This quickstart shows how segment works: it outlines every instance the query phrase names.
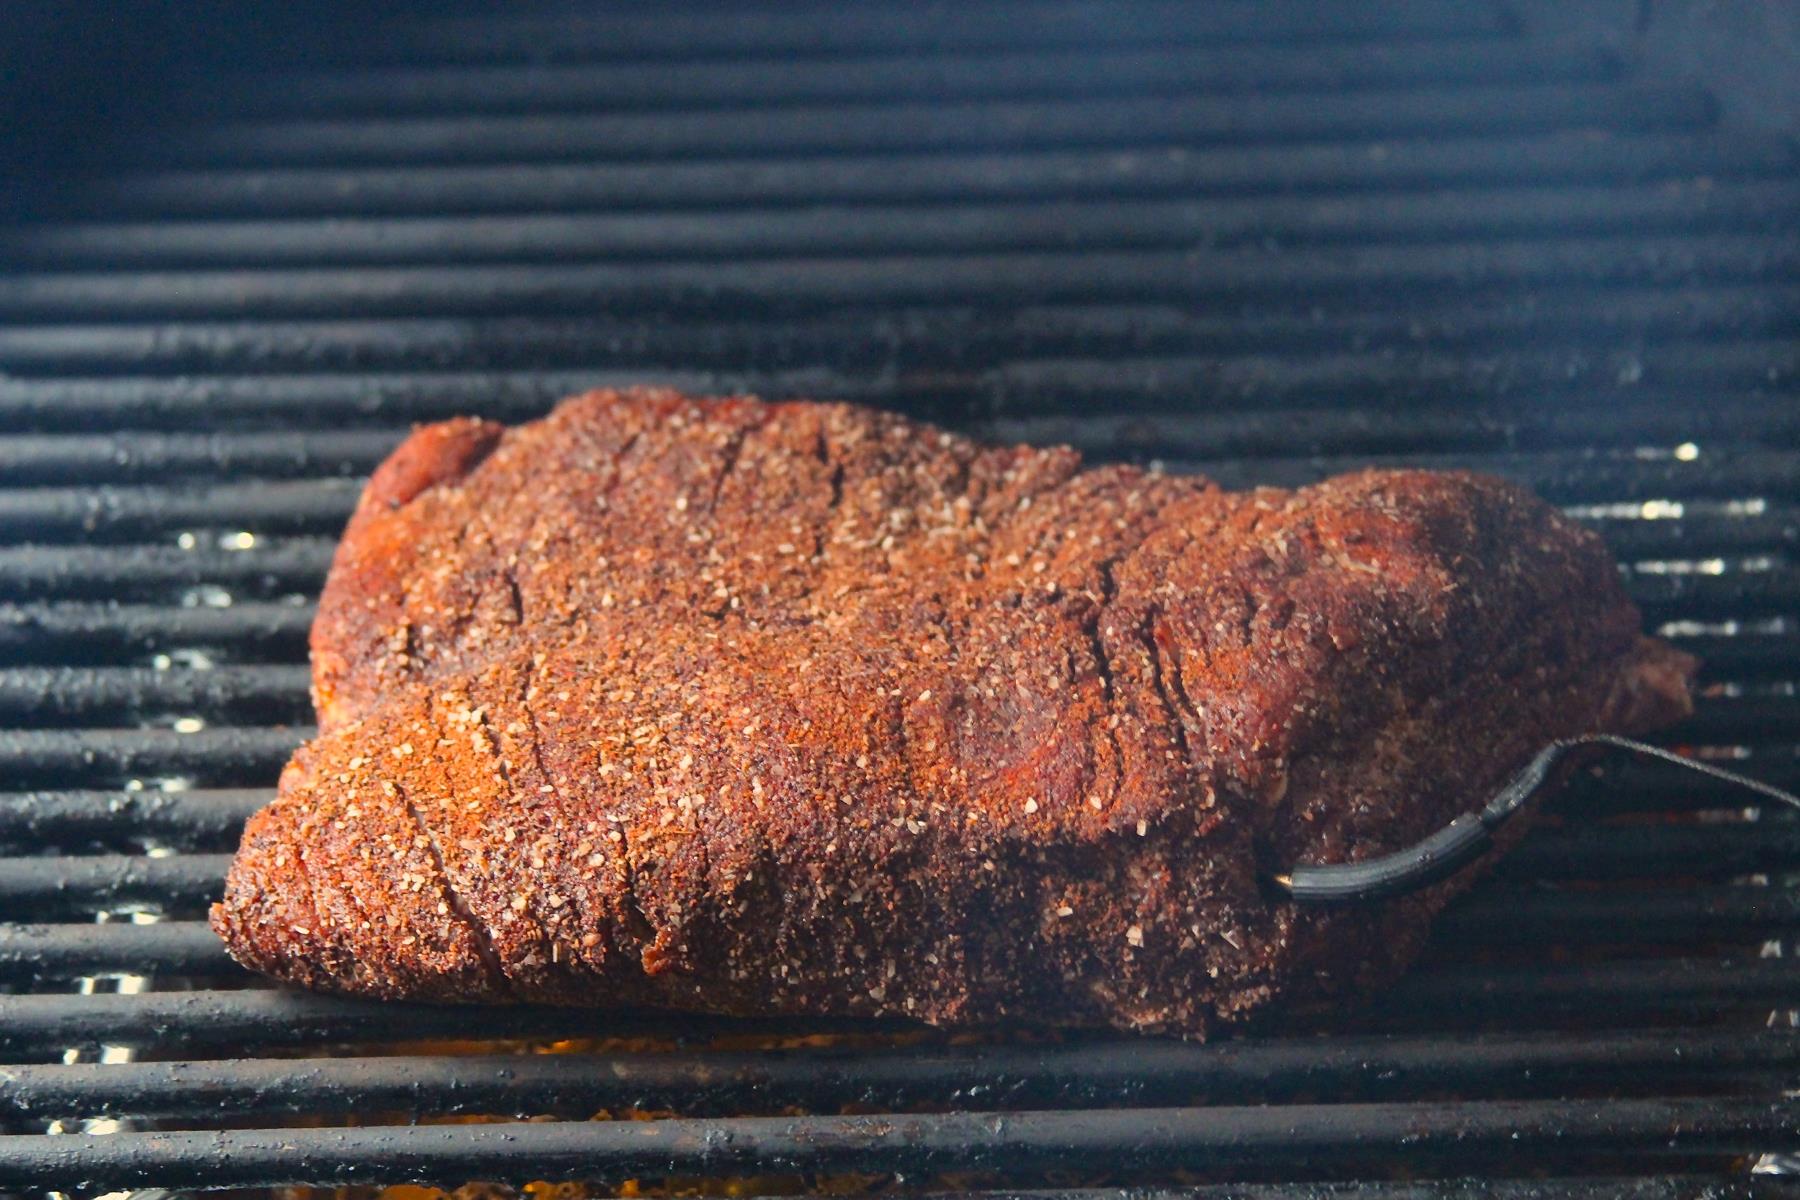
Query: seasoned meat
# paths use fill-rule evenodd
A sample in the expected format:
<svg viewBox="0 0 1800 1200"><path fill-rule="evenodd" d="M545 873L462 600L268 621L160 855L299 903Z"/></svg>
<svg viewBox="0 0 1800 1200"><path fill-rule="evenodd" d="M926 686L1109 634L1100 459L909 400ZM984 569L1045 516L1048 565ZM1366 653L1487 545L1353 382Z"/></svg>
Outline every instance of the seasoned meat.
<svg viewBox="0 0 1800 1200"><path fill-rule="evenodd" d="M1460 879L1391 903L1300 909L1269 890L1267 876L1298 861L1342 861L1397 849L1474 806L1547 740L1582 731L1640 731L1685 714L1690 659L1645 637L1600 542L1511 484L1462 473L1365 472L1294 491L1227 492L1202 479L1082 463L1072 450L985 446L906 419L853 407L641 392L587 394L516 430L468 419L420 428L375 474L337 552L313 634L319 736L295 755L274 802L252 820L212 923L245 965L313 988L383 997L656 1006L739 1014L902 1015L940 1023L1008 1018L1201 1034L1285 1002L1370 992L1403 969Z"/></svg>

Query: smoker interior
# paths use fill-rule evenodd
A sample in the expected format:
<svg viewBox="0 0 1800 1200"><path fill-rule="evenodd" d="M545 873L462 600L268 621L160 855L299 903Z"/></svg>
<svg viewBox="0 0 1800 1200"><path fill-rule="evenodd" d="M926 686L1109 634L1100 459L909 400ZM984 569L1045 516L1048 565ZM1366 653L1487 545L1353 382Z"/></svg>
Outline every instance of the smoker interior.
<svg viewBox="0 0 1800 1200"><path fill-rule="evenodd" d="M1707 86L1651 70L1604 38L1480 4L985 2L355 13L259 37L162 14L172 79L141 71L131 97L80 94L111 121L61 131L0 237L0 1054L0 1188L12 1193L589 1179L596 1195L917 1190L1222 1197L1727 1197L1789 1194L1781 1155L1799 1143L1797 969L1783 942L1799 914L1800 825L1701 779L1617 764L1576 784L1526 846L1445 918L1421 967L1374 1008L1201 1046L1129 1037L519 1010L476 1012L362 1004L266 989L229 964L202 920L239 829L307 729L305 635L324 566L363 477L414 421L467 412L521 420L575 389L624 381L870 401L997 438L1059 442L1242 484L1304 482L1359 463L1463 464L1523 481L1608 537L1649 626L1707 659L1700 710L1663 742L1791 787L1799 783L1800 427L1800 162L1788 137L1735 122Z"/></svg>

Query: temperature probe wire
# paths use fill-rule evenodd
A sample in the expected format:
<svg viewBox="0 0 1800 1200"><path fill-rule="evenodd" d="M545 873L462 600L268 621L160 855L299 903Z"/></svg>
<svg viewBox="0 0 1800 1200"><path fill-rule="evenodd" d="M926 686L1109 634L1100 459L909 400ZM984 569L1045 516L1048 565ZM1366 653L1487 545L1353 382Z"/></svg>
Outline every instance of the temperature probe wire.
<svg viewBox="0 0 1800 1200"><path fill-rule="evenodd" d="M1495 831L1527 805L1543 788L1561 759L1582 747L1601 746L1690 770L1800 809L1800 796L1738 773L1676 754L1660 747L1609 734L1596 733L1555 741L1537 753L1482 810L1458 817L1443 828L1411 846L1379 857L1350 863L1297 865L1286 873L1272 876L1273 883L1297 903L1316 904L1386 899L1407 894L1451 876L1490 849Z"/></svg>

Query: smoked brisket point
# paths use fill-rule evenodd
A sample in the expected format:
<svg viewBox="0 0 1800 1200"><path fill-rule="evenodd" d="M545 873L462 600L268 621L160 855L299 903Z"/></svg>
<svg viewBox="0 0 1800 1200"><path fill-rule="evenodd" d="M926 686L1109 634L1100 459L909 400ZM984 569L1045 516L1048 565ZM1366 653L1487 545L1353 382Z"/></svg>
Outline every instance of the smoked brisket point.
<svg viewBox="0 0 1800 1200"><path fill-rule="evenodd" d="M1294 1002L1365 994L1392 979L1417 952L1432 917L1467 878L1391 903L1303 911L1274 897L1263 880L1292 862L1349 860L1397 849L1476 805L1546 741L1585 731L1641 732L1686 714L1692 660L1646 637L1600 542L1513 485L1461 473L1363 472L1295 491L1224 492L1203 479L1081 463L1072 450L985 446L908 420L851 406L593 392L515 430L467 420L420 428L376 474L337 552L312 637L321 735L297 754L273 803L251 823L213 923L242 963L304 986L380 997L659 1006L737 1014L892 1015L943 1023L1015 1019L1199 1035Z"/></svg>

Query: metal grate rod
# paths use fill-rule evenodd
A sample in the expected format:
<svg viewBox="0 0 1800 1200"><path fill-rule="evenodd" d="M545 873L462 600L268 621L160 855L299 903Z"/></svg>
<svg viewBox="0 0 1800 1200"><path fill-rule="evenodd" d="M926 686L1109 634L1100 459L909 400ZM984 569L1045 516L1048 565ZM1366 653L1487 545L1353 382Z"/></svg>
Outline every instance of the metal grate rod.
<svg viewBox="0 0 1800 1200"><path fill-rule="evenodd" d="M1800 235L1701 234L1446 242L1419 246L1298 247L1279 255L1251 249L1194 250L1184 256L1126 251L775 259L725 263L547 264L191 271L22 274L0 277L0 315L15 320L491 315L580 310L615 312L651 306L672 314L748 308L800 312L840 305L1022 303L1364 295L1448 287L1476 289L1537 284L1572 287L1667 282L1782 282L1800 275Z"/></svg>
<svg viewBox="0 0 1800 1200"><path fill-rule="evenodd" d="M1308 1171L1341 1173L1367 1162L1472 1166L1578 1160L1584 1154L1716 1157L1759 1152L1800 1138L1800 1101L1697 1100L1533 1101L1455 1102L1423 1109L1409 1105L1314 1105L843 1117L832 1116L288 1129L0 1137L0 1185L28 1185L54 1177L71 1188L267 1186L298 1180L343 1183L406 1179L440 1182L481 1176L620 1179L636 1175L855 1171L860 1173L1107 1169L1125 1160L1148 1172L1206 1163L1217 1172L1306 1162Z"/></svg>
<svg viewBox="0 0 1800 1200"><path fill-rule="evenodd" d="M186 848L234 846L244 822L274 794L265 788L168 791L149 789L133 791L57 791L0 793L0 846L63 845L136 839L164 841Z"/></svg>
<svg viewBox="0 0 1800 1200"><path fill-rule="evenodd" d="M1133 20L1121 21L1108 6L1089 0L1057 0L1033 7L1031 20L1023 22L1006 6L957 5L934 8L926 21L908 12L853 8L783 10L775 8L688 12L675 8L655 15L620 13L509 14L501 17L398 20L380 25L380 35L337 46L337 52L349 61L436 60L459 62L517 58L539 63L549 54L601 61L735 57L751 52L813 55L849 46L859 50L926 50L945 47L1130 45L1175 37L1249 44L1409 37L1499 35L1510 27L1497 5L1414 0L1402 5L1352 7L1284 0L1249 6L1232 4L1195 6L1159 0L1132 8Z"/></svg>
<svg viewBox="0 0 1800 1200"><path fill-rule="evenodd" d="M296 747L314 734L310 727L222 727L188 732L154 729L0 730L0 771L13 786L38 784L65 786L175 777L190 785L264 785L277 776Z"/></svg>
<svg viewBox="0 0 1800 1200"><path fill-rule="evenodd" d="M1125 148L1148 144L1247 144L1527 132L1571 127L1626 132L1696 129L1712 123L1715 107L1705 90L1693 85L1601 82L1470 85L1390 92L1343 92L1322 103L1317 95L1252 94L1222 97L1187 94L1142 97L1061 97L1029 100L913 101L682 112L553 114L221 122L152 136L135 147L138 162L206 166L472 163L567 159L622 161L792 154L946 151L1104 145Z"/></svg>
<svg viewBox="0 0 1800 1200"><path fill-rule="evenodd" d="M1058 1107L1147 1106L1184 1102L1195 1096L1238 1102L1324 1095L1332 1098L1413 1097L1450 1089L1482 1095L1553 1094L1604 1075L1610 1087L1703 1087L1724 1080L1755 1080L1772 1099L1800 1061L1800 1038L1789 1030L1757 1034L1648 1030L1585 1035L1515 1034L1233 1041L1205 1044L1107 1037L1058 1046L908 1046L900 1049L739 1052L577 1053L285 1059L14 1066L0 1076L0 1110L21 1117L195 1118L348 1113L571 1115L634 1108L673 1111L687 1116L932 1106Z"/></svg>
<svg viewBox="0 0 1800 1200"><path fill-rule="evenodd" d="M325 1043L386 1044L468 1036L469 1009L369 1002L275 990L204 990L139 994L0 994L0 1046L15 1056L46 1052L45 1047L154 1044L163 1048L309 1046ZM1405 1024L1410 1029L1539 1019L1546 1014L1606 1012L1612 1019L1762 1011L1800 999L1800 965L1791 960L1658 959L1645 961L1568 965L1471 964L1429 967L1406 976L1367 1018L1375 1025ZM697 1030L768 1029L814 1032L869 1028L868 1024L813 1021L770 1024L663 1014L622 1013L546 1008L500 1008L482 1012L483 1037L563 1039L588 1036L687 1035Z"/></svg>
<svg viewBox="0 0 1800 1200"><path fill-rule="evenodd" d="M1489 36L1421 38L1343 45L1222 45L1175 35L1157 45L969 49L932 45L904 53L878 52L820 55L798 72L782 54L696 62L632 62L471 66L331 67L227 75L188 100L191 112L323 116L471 112L549 111L597 107L624 110L868 100L1127 93L1173 90L1196 93L1394 88L1458 82L1593 80L1616 77L1618 61L1590 41L1561 39L1503 40Z"/></svg>
<svg viewBox="0 0 1800 1200"><path fill-rule="evenodd" d="M285 660L303 659L314 611L313 603L235 602L229 607L75 603L0 604L0 663L36 662L65 664L130 662L159 651L217 651L238 659L269 656Z"/></svg>
<svg viewBox="0 0 1800 1200"><path fill-rule="evenodd" d="M1667 288L1627 285L1573 293L1555 288L1440 304L1425 316L1326 297L1303 311L1283 303L1225 314L1189 311L1171 304L1130 303L1045 305L1000 312L949 305L775 315L733 313L713 322L644 316L441 319L422 317L359 322L325 320L49 325L0 330L0 361L26 376L59 370L82 374L151 373L181 369L268 374L298 369L379 370L429 361L447 369L576 366L630 357L702 367L740 368L762 361L809 361L847 371L895 366L974 372L1010 358L1211 354L1242 357L1254 351L1286 351L1312 358L1390 347L1411 353L1460 347L1485 355L1521 342L1607 356L1652 335L1688 342L1770 338L1793 330L1800 289L1782 282ZM256 254L221 256L223 263L254 264ZM223 230L210 235L222 247L231 243Z"/></svg>
<svg viewBox="0 0 1800 1200"><path fill-rule="evenodd" d="M1144 148L1128 152L1086 150L991 154L855 156L771 161L750 159L695 163L179 170L116 174L95 181L69 204L70 215L317 215L425 214L688 207L714 211L748 204L895 203L1008 197L1044 201L1074 197L1347 191L1460 184L1525 183L1785 175L1795 167L1796 151L1783 140L1741 135L1646 134L1596 140L1585 133L1564 131L1518 137L1398 139L1373 145L1361 143L1258 147Z"/></svg>

